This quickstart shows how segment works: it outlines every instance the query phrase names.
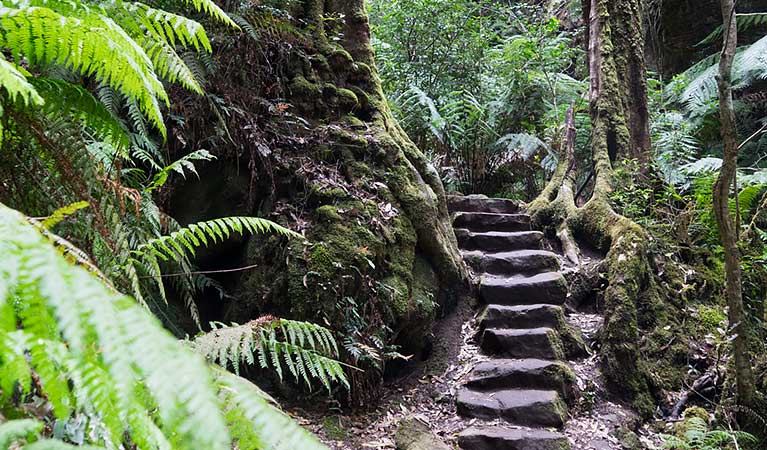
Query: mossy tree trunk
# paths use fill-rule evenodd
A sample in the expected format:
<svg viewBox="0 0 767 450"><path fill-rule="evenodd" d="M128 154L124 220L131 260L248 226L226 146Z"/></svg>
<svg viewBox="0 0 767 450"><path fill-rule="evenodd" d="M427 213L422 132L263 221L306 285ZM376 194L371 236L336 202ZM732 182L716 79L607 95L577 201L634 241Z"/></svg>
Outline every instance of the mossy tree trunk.
<svg viewBox="0 0 767 450"><path fill-rule="evenodd" d="M303 0L284 4L290 15L254 5L240 13L260 35L257 40L239 37L227 45L224 36L213 55L222 69L210 83L209 93L230 102L226 134L214 128L222 113L213 114L205 103L197 106L184 123L184 145L211 148L219 157L216 168L201 175L202 180L176 193L172 202L182 222L233 214L269 216L303 232L308 240L287 242L255 237L240 251L218 256L218 261L236 255L238 266L258 266L224 282L235 297L210 319L243 322L266 313L331 325L345 345L349 362L365 369L365 373L353 371L353 397L360 400L374 393L383 371L383 353L391 353L393 343L405 355L426 350L433 320L468 292L467 274L452 229L443 186L437 172L394 119L383 93L375 65L367 13L363 0ZM217 146L209 145L211 135L224 135Z"/></svg>
<svg viewBox="0 0 767 450"><path fill-rule="evenodd" d="M605 375L612 386L632 400L641 414L650 415L654 408L647 375L641 363L639 349L640 334L637 315L637 304L652 301L655 293L650 256L647 249L648 235L639 225L614 211L610 204L613 166L625 158L634 158L644 165L648 162L649 138L645 69L641 52L643 44L639 0L584 0L584 9L589 26L590 110L592 126L592 151L595 179L592 196L584 206L578 208L574 201L574 164L566 151L562 151L557 169L543 192L529 207L535 221L556 231L566 248L575 246L574 241L567 241L571 235L606 253L604 267L609 283L604 293L604 310L605 320L602 337Z"/></svg>
<svg viewBox="0 0 767 450"><path fill-rule="evenodd" d="M736 121L733 105L731 81L733 63L737 46L737 25L734 0L721 0L724 25L724 40L719 64L718 85L719 90L721 131L724 147L722 168L713 190L714 210L725 253L725 292L728 308L728 319L732 336L732 349L734 358L735 380L737 395L737 405L753 409L755 387L749 348L749 321L745 314L742 292L742 282L738 244L738 228L732 216L729 205L730 193L736 177L738 148ZM741 419L748 419L748 414L740 414Z"/></svg>

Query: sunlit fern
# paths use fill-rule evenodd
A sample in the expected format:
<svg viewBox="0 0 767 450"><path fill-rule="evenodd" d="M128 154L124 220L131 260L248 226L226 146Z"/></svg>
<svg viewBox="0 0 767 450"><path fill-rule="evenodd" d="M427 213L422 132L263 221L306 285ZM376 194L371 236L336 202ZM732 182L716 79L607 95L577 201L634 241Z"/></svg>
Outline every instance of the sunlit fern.
<svg viewBox="0 0 767 450"><path fill-rule="evenodd" d="M211 331L195 338L192 342L192 347L211 361L217 362L224 367L232 367L235 373L239 373L241 362L250 365L259 364L261 368L271 368L282 380L285 367L297 382L304 382L311 388L311 380L318 380L326 389L330 390L334 382L349 387L342 364L337 361L338 347L330 331L323 327L311 323L294 321L265 316L242 325L234 324L229 326L219 323L213 323Z"/></svg>
<svg viewBox="0 0 767 450"><path fill-rule="evenodd" d="M202 92L199 84L176 51L176 47L191 47L199 51L211 51L210 43L202 26L192 19L137 2L104 2L93 0L79 0L68 2L41 0L6 0L0 7L0 46L8 51L11 60L4 59L0 67L0 82L11 97L19 96L27 103L41 103L21 81L21 77L27 78L28 74L20 70L18 62L23 60L32 67L44 67L50 65L61 65L76 73L93 78L137 102L141 111L164 136L166 132L159 104L168 102L168 97L160 79L176 82L193 91ZM236 24L211 0L189 0L187 5L235 28Z"/></svg>
<svg viewBox="0 0 767 450"><path fill-rule="evenodd" d="M65 420L73 414L84 414L95 426L95 436L88 437L91 443L117 448L129 443L137 449L191 449L230 450L233 442L241 449L319 449L324 447L270 403L270 399L246 381L206 365L202 360L164 330L150 314L130 298L109 289L90 273L67 262L21 214L0 204L0 316L0 390L6 408L25 402L33 394L48 401L55 419ZM22 444L38 438L39 423L13 421L0 426L0 441ZM27 445L24 449L69 448L61 443L43 441Z"/></svg>
<svg viewBox="0 0 767 450"><path fill-rule="evenodd" d="M182 265L185 272L190 272L189 256L194 256L198 247L222 242L234 234L238 235L274 232L289 237L301 237L300 235L269 220L251 217L227 217L201 222L180 228L167 235L151 239L138 245L136 249L131 251L122 271L129 278L133 294L140 302L145 303L141 288L140 275L153 278L161 300L167 302L161 267L163 263L177 263ZM196 323L200 325L197 309L191 298L187 296L187 305Z"/></svg>

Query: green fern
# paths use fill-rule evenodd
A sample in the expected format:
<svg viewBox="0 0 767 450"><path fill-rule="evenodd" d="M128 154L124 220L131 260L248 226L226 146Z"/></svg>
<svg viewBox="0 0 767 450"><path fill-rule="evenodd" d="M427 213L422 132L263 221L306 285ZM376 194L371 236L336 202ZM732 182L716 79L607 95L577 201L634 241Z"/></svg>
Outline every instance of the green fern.
<svg viewBox="0 0 767 450"><path fill-rule="evenodd" d="M295 448L318 449L324 448L263 398L251 398L260 393L235 376L212 371L202 361L161 328L158 322L131 299L109 290L88 272L66 262L21 214L0 204L0 318L0 378L6 399L13 393L22 400L33 392L49 401L56 419L65 419L74 413L83 414L99 425L94 439L115 448L130 441L139 450L159 448L229 450L232 442L246 436L253 445L239 447L243 449L264 448L261 444L291 442L301 434L304 446ZM9 443L36 433L37 423L15 421L0 425L0 437ZM35 449L69 448L58 440L43 440L24 447ZM31 383L32 370L40 382Z"/></svg>
<svg viewBox="0 0 767 450"><path fill-rule="evenodd" d="M164 185L168 178L171 172L175 172L186 178L186 172L190 172L195 175L199 176L197 172L193 161L209 161L216 158L206 150L202 149L193 152L181 158L162 169L155 175L150 185L145 190L146 192L150 192Z"/></svg>
<svg viewBox="0 0 767 450"><path fill-rule="evenodd" d="M699 417L690 417L685 419L684 425L686 429L683 436L661 435L664 440L664 449L683 450L719 450L730 446L736 444L741 446L755 444L759 441L751 434L739 431L711 430L706 421Z"/></svg>
<svg viewBox="0 0 767 450"><path fill-rule="evenodd" d="M222 242L233 234L243 235L247 232L253 234L273 232L289 237L302 238L300 235L269 220L250 217L226 217L207 221L199 222L173 231L171 234L152 239L139 245L136 249L131 251L122 269L122 273L129 281L134 297L142 303L146 305L141 289L140 275L144 275L152 278L161 300L168 303L162 278L162 263L179 263L185 273L191 272L191 267L188 258L195 255L196 248ZM185 302L196 324L200 327L199 315L191 295L185 295Z"/></svg>
<svg viewBox="0 0 767 450"><path fill-rule="evenodd" d="M312 379L318 380L330 391L333 382L349 387L342 365L337 361L338 349L336 342L329 330L323 327L306 322L299 322L266 316L242 325L233 324L229 326L212 322L212 331L197 337L192 343L193 348L212 362L216 362L224 367L233 367L235 373L239 373L240 363L254 365L257 361L262 368L272 368L282 380L285 366L297 382L305 382L310 388Z"/></svg>
<svg viewBox="0 0 767 450"><path fill-rule="evenodd" d="M88 207L89 206L88 202L81 201L79 202L75 202L60 208L55 211L49 216L44 219L40 224L43 228L49 229L68 217L80 210Z"/></svg>
<svg viewBox="0 0 767 450"><path fill-rule="evenodd" d="M718 61L717 54L705 59L686 71L676 82L671 84L668 89L671 94L676 90L682 91L676 98L694 118L699 118L714 112L718 99L718 91L716 77L718 70ZM767 35L754 43L739 49L735 57L732 76L734 90L744 89L759 81L767 79Z"/></svg>
<svg viewBox="0 0 767 450"><path fill-rule="evenodd" d="M43 105L44 101L35 88L28 80L23 69L6 60L4 56L0 53L0 85L6 92L9 98L13 103L19 99L23 102L24 106Z"/></svg>
<svg viewBox="0 0 767 450"><path fill-rule="evenodd" d="M32 66L61 65L76 73L94 78L136 102L138 108L165 137L165 129L160 108L161 103L168 103L168 96L159 78L178 83L193 91L201 93L201 88L189 69L176 52L176 45L193 48L199 51L211 51L210 43L202 26L193 20L137 2L104 2L81 0L69 2L45 0L6 0L0 8L0 46L8 50L15 62L24 59ZM0 65L0 81L11 97L21 96L27 104L32 100L41 103L21 82L19 75L28 78L5 60ZM197 11L204 12L229 26L238 27L212 0L190 0L185 3Z"/></svg>

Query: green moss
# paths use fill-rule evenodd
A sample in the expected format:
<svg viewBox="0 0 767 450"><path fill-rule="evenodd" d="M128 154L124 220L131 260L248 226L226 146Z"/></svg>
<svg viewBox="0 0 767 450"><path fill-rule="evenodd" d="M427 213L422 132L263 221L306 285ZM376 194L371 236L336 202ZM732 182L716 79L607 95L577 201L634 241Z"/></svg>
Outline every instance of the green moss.
<svg viewBox="0 0 767 450"><path fill-rule="evenodd" d="M320 54L315 54L310 57L311 66L317 71L321 73L330 73L331 69L327 59L324 55Z"/></svg>
<svg viewBox="0 0 767 450"><path fill-rule="evenodd" d="M343 116L341 120L344 126L351 128L360 129L365 129L367 125L363 121L351 114L346 114L348 115Z"/></svg>
<svg viewBox="0 0 767 450"><path fill-rule="evenodd" d="M325 205L316 209L316 213L320 221L321 220L330 221L334 221L341 220L341 216L338 212L336 207L332 205Z"/></svg>
<svg viewBox="0 0 767 450"><path fill-rule="evenodd" d="M303 75L297 75L290 81L289 86L290 91L296 96L312 98L321 95L322 91L321 87L316 83L309 82Z"/></svg>
<svg viewBox="0 0 767 450"><path fill-rule="evenodd" d="M353 58L349 52L341 48L335 48L328 56L328 60L331 66L335 70L347 70L351 68L354 62Z"/></svg>
<svg viewBox="0 0 767 450"><path fill-rule="evenodd" d="M338 263L333 256L332 253L324 243L319 243L314 246L311 252L309 264L309 269L323 278L328 279L332 278L335 274Z"/></svg>
<svg viewBox="0 0 767 450"><path fill-rule="evenodd" d="M359 101L357 95L351 90L343 88L338 88L337 93L338 105L344 108L351 109L359 105Z"/></svg>
<svg viewBox="0 0 767 450"><path fill-rule="evenodd" d="M337 416L326 416L322 421L322 428L325 435L330 439L338 441L342 441L348 439L348 433L346 429L344 429L342 422L341 417Z"/></svg>
<svg viewBox="0 0 767 450"><path fill-rule="evenodd" d="M697 310L696 314L701 324L705 330L711 331L715 330L725 322L727 318L721 309L704 305L700 305Z"/></svg>

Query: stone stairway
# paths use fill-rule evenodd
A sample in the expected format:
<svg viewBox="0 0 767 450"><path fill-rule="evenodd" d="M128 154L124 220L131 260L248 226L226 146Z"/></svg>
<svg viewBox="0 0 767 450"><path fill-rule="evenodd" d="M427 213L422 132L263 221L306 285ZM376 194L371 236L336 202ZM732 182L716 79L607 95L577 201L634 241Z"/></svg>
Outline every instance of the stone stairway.
<svg viewBox="0 0 767 450"><path fill-rule="evenodd" d="M567 292L566 282L559 270L559 258L553 253L541 250L542 233L531 229L530 216L519 210L518 204L510 200L488 198L481 196L449 197L449 205L454 217L455 232L466 262L480 278L479 296L484 308L479 318L480 349L492 358L476 365L457 395L457 410L461 416L478 420L458 436L459 447L468 450L561 450L569 448L567 437L555 430L562 428L567 417L567 405L574 397L574 375L565 361L566 353L562 338L568 334L563 307Z"/></svg>

